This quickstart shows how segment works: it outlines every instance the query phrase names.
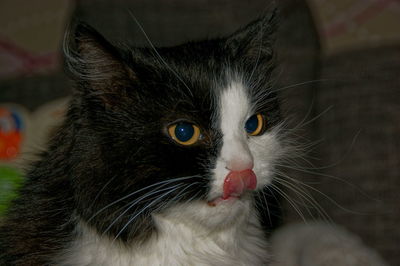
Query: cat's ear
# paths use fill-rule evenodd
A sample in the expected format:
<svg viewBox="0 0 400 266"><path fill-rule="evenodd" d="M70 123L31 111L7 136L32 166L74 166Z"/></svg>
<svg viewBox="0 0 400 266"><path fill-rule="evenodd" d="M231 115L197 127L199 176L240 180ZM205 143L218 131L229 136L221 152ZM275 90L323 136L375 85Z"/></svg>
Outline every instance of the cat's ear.
<svg viewBox="0 0 400 266"><path fill-rule="evenodd" d="M82 22L74 22L70 27L66 34L64 42L64 54L66 69L69 73L79 84L78 90L85 90L89 93L105 97L123 93L126 88L135 78L134 72L124 62L123 57L120 51L110 43L100 34L90 26Z"/></svg>
<svg viewBox="0 0 400 266"><path fill-rule="evenodd" d="M226 47L232 51L234 58L244 58L250 61L263 59L270 60L273 56L273 44L275 40L275 35L277 26L278 16L277 8L273 8L272 10L263 16L235 32L226 39Z"/></svg>

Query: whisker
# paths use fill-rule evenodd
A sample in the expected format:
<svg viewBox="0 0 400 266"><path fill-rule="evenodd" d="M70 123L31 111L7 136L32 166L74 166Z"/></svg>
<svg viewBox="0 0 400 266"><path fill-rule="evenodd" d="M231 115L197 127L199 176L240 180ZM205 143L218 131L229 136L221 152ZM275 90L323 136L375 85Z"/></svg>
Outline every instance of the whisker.
<svg viewBox="0 0 400 266"><path fill-rule="evenodd" d="M367 213L358 212L353 210L348 209L339 204L339 203L332 198L326 194L315 188L305 183L301 182L298 180L291 178L292 180L299 184L304 186L312 190L321 195L337 207L344 211L355 214L362 215L367 215ZM287 176L287 178L290 178L290 177ZM348 184L351 185L351 183ZM332 177L334 177L333 175Z"/></svg>
<svg viewBox="0 0 400 266"><path fill-rule="evenodd" d="M128 12L131 17L134 21L144 36L152 49L156 54L161 61L176 77L187 89L192 97L193 97L193 94L190 88L189 87L178 74L161 56L151 41L147 34L144 30L142 26L134 15L129 9Z"/></svg>
<svg viewBox="0 0 400 266"><path fill-rule="evenodd" d="M332 220L328 214L319 204L305 189L299 186L297 186L289 182L288 181L288 180L294 180L288 176L284 176L287 180L283 179L276 176L275 179L276 181L287 188L291 189L294 192L299 196L307 201L313 207L318 211L319 215L325 219L330 222L332 222ZM303 201L304 205L308 211L308 205ZM310 216L314 218L314 216L309 212ZM295 182L298 184L300 183Z"/></svg>
<svg viewBox="0 0 400 266"><path fill-rule="evenodd" d="M105 189L116 177L115 175L114 177L110 178L110 180L106 182L106 183L99 191L93 201L91 205L91 207L93 207L95 203L100 196L101 194Z"/></svg>
<svg viewBox="0 0 400 266"><path fill-rule="evenodd" d="M335 180L339 181L349 186L354 189L362 195L367 198L373 200L377 200L375 199L374 199L367 194L356 185L342 178L335 176L318 172L314 172L310 170L299 168L293 167L286 165L280 164L276 164L277 166L285 168L290 169L301 172L309 174L316 176L320 176L334 179ZM319 193L323 193L316 189L310 186L309 185L310 189L312 189L318 191ZM336 202L335 206L337 204ZM332 200L334 199L329 199Z"/></svg>
<svg viewBox="0 0 400 266"><path fill-rule="evenodd" d="M313 122L321 117L333 108L333 105L332 105L328 107L323 111L319 114L315 116L315 117L311 119L306 122L302 121L304 123L300 123L294 127L295 128L289 129L294 131L297 130L299 128L303 128Z"/></svg>
<svg viewBox="0 0 400 266"><path fill-rule="evenodd" d="M270 190L272 189L268 186L267 186L264 188L268 189L268 190L271 196L272 195L279 208L279 209L283 209L281 203L280 205L280 201L276 196L273 190Z"/></svg>
<svg viewBox="0 0 400 266"><path fill-rule="evenodd" d="M201 175L194 175L192 176L188 176L175 178L161 181L150 185L146 187L140 189L128 194L117 200L109 204L102 208L98 211L90 218L88 219L88 223L89 222L95 217L102 212L108 208L132 196L143 191L152 187L169 183L176 181L179 181L188 179L196 177L201 177Z"/></svg>
<svg viewBox="0 0 400 266"><path fill-rule="evenodd" d="M167 201L158 208L152 212L157 212L169 205L175 202L175 200L178 201L188 193L190 192L185 190L189 189L188 188L195 184L200 184L199 182L195 182L187 185L176 195L170 200ZM183 203L186 203L190 201L191 199L196 197L200 191L197 192L197 193L188 200L187 200Z"/></svg>
<svg viewBox="0 0 400 266"><path fill-rule="evenodd" d="M179 186L171 190L170 190L165 193L159 197L155 200L150 203L132 217L119 232L115 237L113 241L115 241L129 225L130 224L142 213L147 209L149 208L156 203L161 200L165 197L180 188L179 187ZM180 185L182 185L181 183Z"/></svg>
<svg viewBox="0 0 400 266"><path fill-rule="evenodd" d="M294 209L299 215L306 224L307 222L304 215L300 209L297 206L290 198L286 193L277 186L275 184L271 183L270 186L279 194L285 199L289 202Z"/></svg>
<svg viewBox="0 0 400 266"><path fill-rule="evenodd" d="M316 83L320 82L333 81L335 80L333 79L314 79L316 80L312 80L301 82L294 84L279 88L273 91L273 92L277 92L288 89L294 88L300 86Z"/></svg>
<svg viewBox="0 0 400 266"><path fill-rule="evenodd" d="M354 146L356 142L356 140L360 134L361 132L361 130L359 130L355 135L353 138L351 143L349 147L342 157L338 160L337 161L332 163L333 164L326 165L319 167L313 166L310 168L305 167L301 167L301 169L310 170L322 170L331 168L336 166L343 162L350 153Z"/></svg>
<svg viewBox="0 0 400 266"><path fill-rule="evenodd" d="M333 105L330 106L326 108L326 109L316 116L308 121L302 124L301 127L303 127L304 129L304 127L318 119L328 112L333 108Z"/></svg>
<svg viewBox="0 0 400 266"><path fill-rule="evenodd" d="M260 43L258 52L256 61L251 73L248 80L251 81L251 80L256 69L258 65L261 55L261 54L263 43L262 38L263 40L263 29L264 25L262 24L261 23L260 38Z"/></svg>
<svg viewBox="0 0 400 266"><path fill-rule="evenodd" d="M185 201L185 203L191 202L194 198L198 197L198 194L202 191L197 191L195 195L194 195L190 198Z"/></svg>
<svg viewBox="0 0 400 266"><path fill-rule="evenodd" d="M103 233L103 234L107 233L118 220L123 216L138 203L140 202L144 199L148 197L163 191L178 187L184 185L182 184L178 184L171 187L167 187L162 189L159 189L157 188L147 193L131 202L127 204L123 207L118 210L124 209L126 206L130 206L127 208L116 218L114 220L105 230Z"/></svg>
<svg viewBox="0 0 400 266"><path fill-rule="evenodd" d="M152 198L148 198L145 200L141 202L144 202L151 201L157 198L159 196L156 196ZM193 182L189 184L188 183L189 187L192 185L200 185L198 184L202 185L202 183L200 182ZM174 198L168 201L169 202L173 202L176 198L179 202L179 198L175 196ZM186 190L187 188L185 187L184 189L177 194L178 195ZM185 193L181 195L182 197L187 194Z"/></svg>
<svg viewBox="0 0 400 266"><path fill-rule="evenodd" d="M266 207L266 209L269 221L271 226L272 226L272 222L271 215L269 207L269 205L265 196L265 193L261 193L265 203Z"/></svg>
<svg viewBox="0 0 400 266"><path fill-rule="evenodd" d="M151 214L154 213L158 212L161 210L165 208L171 203L175 200L184 197L190 191L184 191L192 185L195 184L200 184L200 182L195 182L190 184L189 184L175 196L174 197L174 198L170 200L165 202L152 211L147 213L146 217L153 215ZM185 202L186 203L193 198L197 196L200 191L198 191L195 195ZM133 233L134 235L137 230L137 228L135 228L133 232L132 230L132 235ZM159 197L152 199L153 200L157 200L158 198Z"/></svg>
<svg viewBox="0 0 400 266"><path fill-rule="evenodd" d="M301 121L295 126L294 127L292 130L295 130L298 126L303 124L308 119L311 114L313 110L315 99L315 94L314 94L311 101L310 105L306 113Z"/></svg>

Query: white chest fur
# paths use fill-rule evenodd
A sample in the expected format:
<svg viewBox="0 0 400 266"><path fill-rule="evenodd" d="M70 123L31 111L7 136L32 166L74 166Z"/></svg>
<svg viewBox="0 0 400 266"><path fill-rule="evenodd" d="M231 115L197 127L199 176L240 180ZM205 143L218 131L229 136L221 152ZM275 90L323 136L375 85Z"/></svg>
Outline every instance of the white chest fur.
<svg viewBox="0 0 400 266"><path fill-rule="evenodd" d="M224 228L212 231L198 225L182 222L181 217L175 219L170 217L160 216L154 218L160 232L144 245L128 247L101 236L81 223L79 227L81 237L77 239L62 257L55 264L67 266L88 265L120 266L137 265L149 265L153 266L162 265L216 265L220 266L229 265L266 265L269 257L269 252L257 219L246 215L246 219L238 218L239 222L234 222Z"/></svg>

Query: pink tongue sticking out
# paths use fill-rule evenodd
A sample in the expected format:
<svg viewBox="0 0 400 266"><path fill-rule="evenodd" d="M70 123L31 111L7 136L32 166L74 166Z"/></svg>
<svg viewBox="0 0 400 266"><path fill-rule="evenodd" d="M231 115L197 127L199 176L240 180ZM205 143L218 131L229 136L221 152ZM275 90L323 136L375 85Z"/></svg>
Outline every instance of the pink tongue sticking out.
<svg viewBox="0 0 400 266"><path fill-rule="evenodd" d="M241 195L242 195L245 190L253 190L256 188L257 182L256 176L255 174L252 170L248 169L247 170L241 171L232 171L226 176L223 187L223 194L222 199L227 199L230 197L237 197Z"/></svg>

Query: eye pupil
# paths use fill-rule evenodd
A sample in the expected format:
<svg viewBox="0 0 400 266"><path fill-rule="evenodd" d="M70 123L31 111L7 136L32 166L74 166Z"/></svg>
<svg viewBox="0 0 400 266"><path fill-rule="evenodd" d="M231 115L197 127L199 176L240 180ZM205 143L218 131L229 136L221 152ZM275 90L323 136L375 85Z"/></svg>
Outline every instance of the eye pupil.
<svg viewBox="0 0 400 266"><path fill-rule="evenodd" d="M245 124L245 128L246 132L250 134L256 131L258 127L259 122L257 117L258 116L254 115L247 120Z"/></svg>
<svg viewBox="0 0 400 266"><path fill-rule="evenodd" d="M193 137L194 133L194 128L192 124L185 122L181 122L177 124L175 130L175 135L178 140L184 142L188 141Z"/></svg>
<svg viewBox="0 0 400 266"><path fill-rule="evenodd" d="M176 142L181 145L183 145L187 146L192 145L199 141L201 136L201 132L199 127L193 123L183 121L170 125L168 128L168 133L170 137L171 138Z"/></svg>

